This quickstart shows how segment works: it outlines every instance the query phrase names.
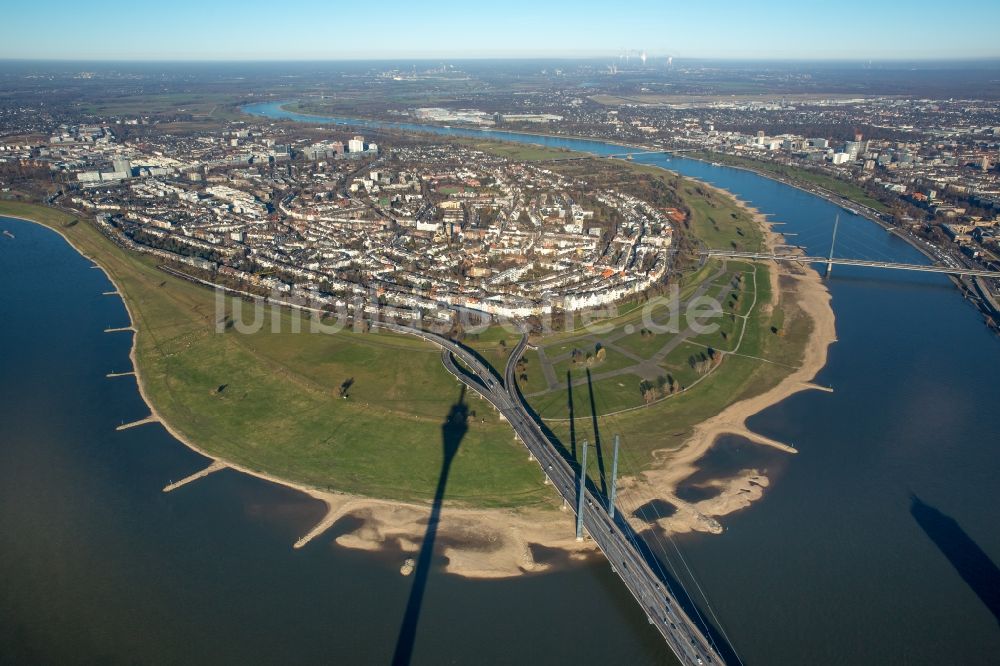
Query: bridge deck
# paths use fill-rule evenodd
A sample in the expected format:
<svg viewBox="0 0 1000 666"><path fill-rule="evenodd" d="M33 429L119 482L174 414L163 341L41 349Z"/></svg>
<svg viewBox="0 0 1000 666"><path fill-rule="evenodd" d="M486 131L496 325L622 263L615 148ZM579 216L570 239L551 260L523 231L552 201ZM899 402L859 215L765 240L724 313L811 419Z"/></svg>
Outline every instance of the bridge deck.
<svg viewBox="0 0 1000 666"><path fill-rule="evenodd" d="M690 666L725 663L706 635L693 621L657 574L638 547L639 539L626 521L612 519L605 508L603 499L596 496L588 486L585 491L583 506L583 523L588 533L602 551L681 663ZM563 458L526 409L515 381L515 364L527 345L527 336L523 337L509 358L502 381L473 353L452 340L426 331L380 321L379 326L394 331L417 336L442 348L442 359L447 369L470 388L478 392L495 406L514 429L518 437L538 462L543 471L566 502L575 509L577 496L577 470ZM459 367L454 358L460 359L469 371Z"/></svg>
<svg viewBox="0 0 1000 666"><path fill-rule="evenodd" d="M705 256L755 260L769 260L809 264L829 264L871 267L888 269L983 277L1000 279L1000 271L942 266L913 264L843 258L835 258L802 255L731 251L719 250L708 250L701 253Z"/></svg>

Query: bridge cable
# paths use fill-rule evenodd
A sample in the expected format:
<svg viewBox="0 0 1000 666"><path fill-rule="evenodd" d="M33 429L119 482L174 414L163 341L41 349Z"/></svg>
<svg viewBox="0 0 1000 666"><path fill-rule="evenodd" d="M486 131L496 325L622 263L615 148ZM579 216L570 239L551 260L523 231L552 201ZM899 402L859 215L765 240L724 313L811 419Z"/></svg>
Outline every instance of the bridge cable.
<svg viewBox="0 0 1000 666"><path fill-rule="evenodd" d="M670 583L663 564L658 557L654 557L651 566L658 571L660 579L675 598L680 598L673 589ZM574 411L574 428L577 428L577 422L582 422L579 432L584 432L590 429L592 424L591 417L589 410L584 410L578 415ZM638 540L641 539L648 549L649 545L629 524L628 527L624 532L627 537L634 545L641 556L642 556L643 549L640 545ZM637 510L634 504L630 505L626 503L625 499L620 493L618 497L620 505L630 514ZM679 579L675 582L683 588L683 586ZM590 437L578 437L578 439L586 439ZM597 400L597 393L595 393L595 404ZM718 652L718 649L713 642L713 646ZM665 560L669 562L669 558L664 556ZM693 608L697 614L697 607ZM704 621L699 615L699 620ZM666 556L666 552L664 548L664 555ZM643 560L648 559L643 556Z"/></svg>
<svg viewBox="0 0 1000 666"><path fill-rule="evenodd" d="M669 540L680 559L690 579L694 583L715 623L736 659L742 665L735 647L725 631L718 617L707 596L673 538L669 530L663 529L665 537ZM624 461L628 474L634 478L639 478L635 468L627 451L627 446L621 446L620 451L620 462ZM669 554L657 529L649 530L663 554L666 561L670 562ZM691 601L691 606L702 625L707 629L710 625L706 622L693 598L685 590L685 594ZM610 413L614 410L607 410L609 416L603 417L614 421L615 425L619 425L619 416ZM720 652L710 632L706 632L706 636L716 652ZM659 523L662 519L655 502L651 505ZM599 395L600 402L605 403L604 397L595 389L595 404ZM636 538L641 538L649 545L648 541L635 531ZM631 497L631 489L626 489L625 495ZM677 583L684 589L683 582L678 578ZM637 507L635 511L628 511L632 516L638 511ZM636 502L630 502L634 508ZM598 410L599 415L603 410Z"/></svg>
<svg viewBox="0 0 1000 666"><path fill-rule="evenodd" d="M665 529L663 531L666 537L670 542L688 573L691 580L696 586L721 633L738 661L739 657L733 644L726 633L718 616L704 591L680 550L670 531ZM620 420L621 415L614 414L614 410L608 409L603 393L595 386L595 404L599 400L603 409L598 409L598 414L604 413L609 414L604 419L613 421L614 425L621 426ZM626 468L629 470L629 474L635 478L639 478L628 452L628 446L623 446L620 450L620 460L624 460ZM667 556L667 550L657 530L649 530L662 550L665 557ZM652 508L659 521L663 520L658 508L654 501ZM696 604L692 604L703 623L705 619L700 616ZM709 634L709 641L713 640ZM617 432L621 433L620 426ZM623 441L626 436L622 435ZM668 563L671 558L667 557Z"/></svg>
<svg viewBox="0 0 1000 666"><path fill-rule="evenodd" d="M673 564L673 558L671 558L663 539L669 540L688 575L689 580L694 583L721 634L739 663L739 658L734 646L725 631L718 617L707 596L671 535L670 530L662 527L662 530L654 529L648 530L666 562ZM711 625L707 622L693 596L688 593L682 580L679 576L676 581L689 600L695 615L702 626L709 630ZM620 462L624 462L624 466L628 475L634 478L640 478L638 473L627 450L627 446L621 446L620 451ZM633 497L632 489L626 489L624 495L629 498L630 515L635 515L641 511L637 501ZM657 526L664 519L655 501L648 504L656 516ZM717 653L721 653L711 632L707 631L705 635ZM647 538L636 532L637 537L648 542ZM662 537L660 531L664 532Z"/></svg>
<svg viewBox="0 0 1000 666"><path fill-rule="evenodd" d="M668 565L672 562L668 549L656 529L649 530L656 543L652 543L629 526L625 533L641 553L642 549L637 541L641 539L647 547L656 546L652 552L654 556L651 564L659 571L661 579L675 598L679 598L669 581L664 568L664 563ZM739 658L734 646L724 629L718 616L693 572L668 530L664 530L687 573L689 578L695 585L721 634L739 663ZM590 409L575 409L573 429L580 423L578 432L586 432L592 426ZM635 515L641 512L629 491L620 493L618 499L620 506L630 515ZM598 417L604 420L613 420L618 424L618 416L610 416L612 410L606 408L605 396L601 390L595 390L595 408L599 400L603 409L598 409L598 415L602 412L610 415ZM561 391L556 391L550 399L536 408L540 415L546 413L559 400L566 400L568 396ZM702 626L707 629L710 625L706 622L692 596L685 591L684 597L690 601L692 609ZM629 475L638 478L628 452L623 448L620 456ZM564 435L568 444L569 426L568 421L566 426L556 426L560 431L559 435ZM716 651L720 653L711 633L707 632L706 637ZM575 387L577 399L587 389L581 384ZM662 522L663 518L654 502L652 507L658 521ZM675 581L683 591L684 587L683 581L679 577ZM568 432L562 432L564 427ZM659 561L662 556L663 562ZM554 423L549 427L557 425ZM656 556L658 550L660 555Z"/></svg>
<svg viewBox="0 0 1000 666"><path fill-rule="evenodd" d="M742 664L733 642L729 637L719 617L699 581L690 566L669 529L663 527L662 531L679 558L691 582L693 582L716 626L729 647L738 664ZM657 523L663 519L655 502L650 504L657 518ZM626 465L631 467L630 463L626 459ZM715 645L709 633L709 640ZM653 529L653 535L658 533Z"/></svg>
<svg viewBox="0 0 1000 666"><path fill-rule="evenodd" d="M662 543L658 544L663 554L656 554L655 549L651 549L652 558L643 555L644 550L639 542L640 538L647 549L651 545L631 527L623 516L623 520L628 526L623 531L626 537L634 546L642 559L650 564L658 574L659 578L673 597L679 601L682 597L676 593L664 567L670 564L669 555ZM590 430L592 423L589 409L577 410L574 405L574 415L572 427L579 434L576 439L581 440L590 438L581 434ZM550 425L556 435L565 438L565 443L569 444L570 426L568 420L565 426L560 423L558 427L554 423ZM618 497L618 504L629 514L638 513L638 508L621 493ZM684 597L691 600L691 605L702 627L708 626L689 594L684 590ZM566 399L567 397L562 391L558 391L552 401L545 405L537 408L539 414L545 413L542 410L553 405L557 399ZM709 633L705 635L715 651L719 653L718 647ZM674 581L683 589L683 583L678 577ZM588 390L581 385L577 385L576 391ZM615 562L610 562L611 566L615 568ZM595 405L598 398L595 392ZM576 392L575 396L582 395Z"/></svg>

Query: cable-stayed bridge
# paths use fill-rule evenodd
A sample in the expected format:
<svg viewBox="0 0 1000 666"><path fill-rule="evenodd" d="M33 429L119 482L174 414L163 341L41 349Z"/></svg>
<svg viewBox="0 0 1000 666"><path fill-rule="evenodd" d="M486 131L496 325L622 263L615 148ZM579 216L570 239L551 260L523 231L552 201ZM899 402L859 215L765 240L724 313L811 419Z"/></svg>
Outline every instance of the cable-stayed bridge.
<svg viewBox="0 0 1000 666"><path fill-rule="evenodd" d="M585 443L583 457L578 465L566 460L532 414L521 394L515 377L517 363L527 346L528 340L526 332L509 357L502 377L470 349L448 338L428 331L381 321L378 326L391 331L417 336L441 348L445 367L460 381L489 401L512 427L548 480L570 507L575 508L578 540L586 532L599 547L641 607L651 625L657 628L680 663L686 666L725 666L726 661L708 630L694 621L679 599L661 565L646 553L648 547L627 521L615 513L615 491L606 497L587 482ZM736 664L740 659L726 649Z"/></svg>
<svg viewBox="0 0 1000 666"><path fill-rule="evenodd" d="M972 268L961 264L953 258L944 257L938 264L913 264L881 259L877 255L864 258L847 258L834 256L840 218L837 214L834 223L829 256L811 256L805 253L799 254L792 252L781 253L773 250L765 251L753 251L717 249L703 249L697 253L704 258L726 258L754 260L768 260L780 262L806 264L825 264L827 277L831 274L833 265L859 266L883 269L936 273L954 276L1000 279L1000 271L988 269ZM802 246L784 245L778 247L787 247L802 251ZM795 236L795 233L781 233L782 236Z"/></svg>
<svg viewBox="0 0 1000 666"><path fill-rule="evenodd" d="M877 268L938 273L952 275L982 277L1000 279L1000 271L981 269L975 269L958 266L953 267L949 266L913 264L885 261L790 254L782 254L766 252L752 252L711 249L700 252L703 256L712 257L755 260L770 260L782 262L806 264L826 264L828 269L833 265L863 266Z"/></svg>

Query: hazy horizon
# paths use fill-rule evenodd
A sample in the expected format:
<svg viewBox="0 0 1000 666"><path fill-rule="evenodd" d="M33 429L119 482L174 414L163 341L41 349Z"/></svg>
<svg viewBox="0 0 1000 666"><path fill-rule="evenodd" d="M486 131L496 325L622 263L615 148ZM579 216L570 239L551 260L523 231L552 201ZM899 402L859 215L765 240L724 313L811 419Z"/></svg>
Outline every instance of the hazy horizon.
<svg viewBox="0 0 1000 666"><path fill-rule="evenodd" d="M204 3L181 0L166 7L140 4L127 7L100 0L88 4L88 20L61 20L78 14L78 6L65 0L46 3L22 3L5 9L6 36L0 47L0 59L92 61L340 61L367 60L596 58L616 57L626 50L659 58L763 61L972 60L1000 58L1000 48L992 39L970 39L964 31L937 29L960 17L986 26L1000 22L1000 6L986 6L971 0L956 0L942 13L939 3L917 0L903 10L887 3L846 0L834 6L805 6L791 0L774 0L758 5L725 0L695 5L639 0L613 11L593 0L551 5L512 0L499 8L447 1L429 8L388 0L379 6L377 15L364 5L343 5L307 0L276 5L259 1Z"/></svg>
<svg viewBox="0 0 1000 666"><path fill-rule="evenodd" d="M278 63L297 64L376 63L396 64L425 63L433 65L467 62L556 62L608 64L612 61L630 61L634 64L639 62L639 55L634 53L627 56L622 52L575 55L571 54L493 55L434 55L379 57L330 57L298 58L294 57L240 58L167 58L79 57L22 57L0 56L0 63L85 64L107 64L130 65L155 64L271 64ZM1000 55L982 56L958 56L857 58L835 57L824 58L814 57L681 57L647 52L647 68L662 67L669 57L674 65L711 63L722 64L786 64L790 65L811 64L832 65L841 64L850 65L965 64L969 65L1000 64Z"/></svg>

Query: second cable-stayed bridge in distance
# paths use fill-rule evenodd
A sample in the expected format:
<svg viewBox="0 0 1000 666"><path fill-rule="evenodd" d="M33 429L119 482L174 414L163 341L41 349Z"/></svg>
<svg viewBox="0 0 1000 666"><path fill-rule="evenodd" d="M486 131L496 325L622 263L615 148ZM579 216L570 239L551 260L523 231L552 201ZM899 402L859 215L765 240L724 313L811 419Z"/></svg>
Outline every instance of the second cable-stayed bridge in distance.
<svg viewBox="0 0 1000 666"><path fill-rule="evenodd" d="M804 248L797 246L782 246L803 250L802 255L794 252L781 253L774 251L748 251L736 249L703 249L697 253L704 258L724 258L758 260L770 260L780 262L806 264L825 264L827 277L831 274L833 265L844 265L908 271L936 273L954 276L1000 279L1000 271L988 269L974 268L957 263L954 259L945 259L945 265L937 264L913 264L880 259L876 257L866 258L847 258L834 256L840 217L835 218L829 256L811 256L804 253Z"/></svg>
<svg viewBox="0 0 1000 666"><path fill-rule="evenodd" d="M700 252L703 256L712 257L757 260L770 260L782 262L808 264L825 264L828 268L833 265L844 265L937 273L952 275L982 277L1000 279L1000 271L962 267L900 263L895 262L835 257L812 256L795 254L783 254L768 252L757 252L711 249Z"/></svg>

